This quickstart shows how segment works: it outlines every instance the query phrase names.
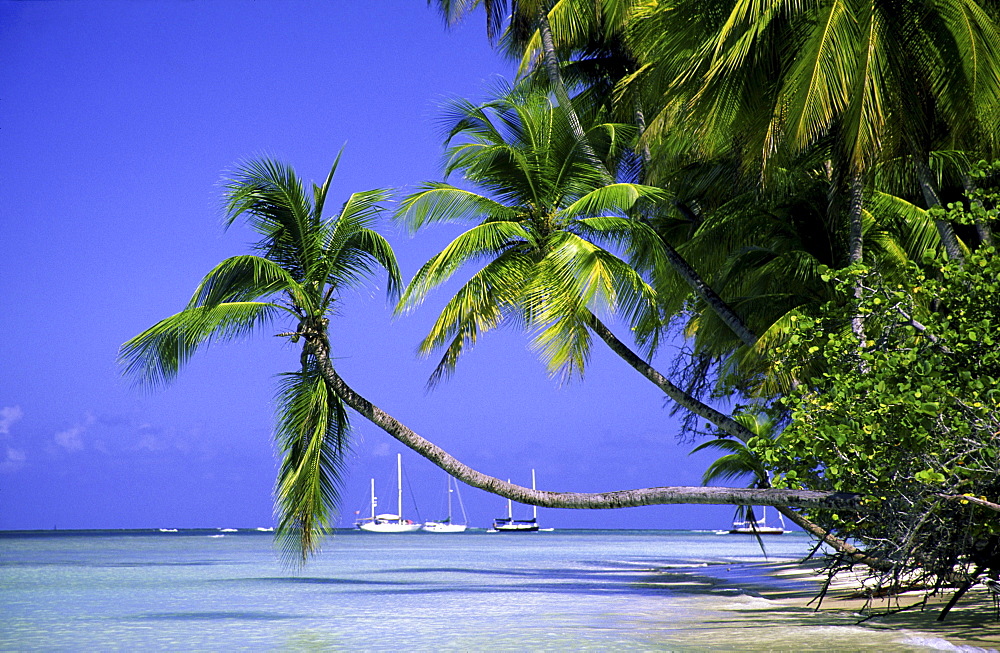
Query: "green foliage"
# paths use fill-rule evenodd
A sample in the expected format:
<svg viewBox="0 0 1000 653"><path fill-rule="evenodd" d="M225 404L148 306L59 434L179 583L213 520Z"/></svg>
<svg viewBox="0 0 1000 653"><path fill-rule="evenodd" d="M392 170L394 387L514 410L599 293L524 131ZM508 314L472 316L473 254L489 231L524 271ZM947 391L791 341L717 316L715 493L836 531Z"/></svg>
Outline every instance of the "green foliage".
<svg viewBox="0 0 1000 653"><path fill-rule="evenodd" d="M749 443L776 474L775 485L860 493L866 509L856 514L814 514L813 519L843 536L857 539L874 556L892 561L897 572L918 570L944 582L953 582L956 574L1000 573L1000 523L994 510L955 498L965 494L995 502L1000 496L1000 356L996 341L1000 332L1000 258L992 247L983 247L963 262L928 259L927 273L912 265L907 285L888 285L860 265L829 277L841 293L842 301L828 304L819 317L798 319L779 357L805 381L783 399L792 419L779 444L761 437ZM865 318L865 341L862 347L846 325L852 310ZM864 290L861 300L853 300L857 286Z"/></svg>

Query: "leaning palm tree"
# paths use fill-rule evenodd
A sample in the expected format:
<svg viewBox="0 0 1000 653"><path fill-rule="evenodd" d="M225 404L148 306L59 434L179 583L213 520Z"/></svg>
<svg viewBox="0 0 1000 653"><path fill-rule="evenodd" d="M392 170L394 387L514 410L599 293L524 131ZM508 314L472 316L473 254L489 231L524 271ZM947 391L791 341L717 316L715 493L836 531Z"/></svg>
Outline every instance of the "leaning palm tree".
<svg viewBox="0 0 1000 653"><path fill-rule="evenodd" d="M459 172L486 195L445 183L429 183L403 200L396 216L413 230L438 221L472 222L472 226L419 270L404 292L398 310L410 311L465 265L483 264L449 301L419 348L424 355L443 348L443 355L430 381L436 382L454 369L460 355L471 347L482 334L506 322L522 325L533 335L533 347L556 375L582 373L589 355L593 333L680 405L743 440L753 435L727 416L679 389L622 342L595 314L605 311L625 317L641 345L652 352L662 327L656 290L673 282L662 240L636 213L668 199L661 189L640 184L611 182L602 170L597 169L568 124L565 112L545 95L513 92L480 106L461 100L451 106L446 174ZM624 150L634 129L628 125L602 124L588 129L587 140L596 145L605 170L615 169L615 156Z"/></svg>
<svg viewBox="0 0 1000 653"><path fill-rule="evenodd" d="M517 486L468 467L354 391L335 370L330 353L328 316L334 312L341 292L367 279L380 268L387 271L389 297L397 294L401 280L390 245L369 227L387 193L377 190L353 194L334 217L323 218L325 201L336 163L323 186L314 186L311 202L291 168L270 160L251 162L236 171L226 187L227 226L242 216L261 236L254 255L236 256L223 261L205 277L186 308L126 342L119 353L127 374L146 384L157 385L169 381L198 348L214 340L238 338L284 317L293 330L277 334L301 345L299 370L284 375L280 384L277 435L284 457L277 482L278 536L288 554L297 554L303 562L316 548L336 509L349 438L348 407L464 483L523 503L562 508L611 508L668 503L737 504L751 502L759 505L834 506L829 492L770 490L764 492L730 488L661 487L588 494L543 491Z"/></svg>
<svg viewBox="0 0 1000 653"><path fill-rule="evenodd" d="M381 189L352 194L335 215L324 214L328 190L337 166L336 161L322 186L313 186L311 199L291 167L265 158L240 166L229 180L225 190L226 227L241 218L261 236L253 254L229 257L208 273L183 311L165 319L123 344L120 354L126 373L150 385L170 381L198 348L217 340L239 338L270 323L283 321L292 327L279 335L302 344L299 369L282 375L279 386L276 434L283 456L276 489L278 535L287 550L304 558L317 549L320 536L330 527L336 510L345 458L350 444L348 414L344 404L321 372L317 353L319 346L328 351L328 316L334 311L343 291L370 279L379 269L388 272L387 290L391 298L398 294L400 277L393 251L386 240L370 228L388 194Z"/></svg>

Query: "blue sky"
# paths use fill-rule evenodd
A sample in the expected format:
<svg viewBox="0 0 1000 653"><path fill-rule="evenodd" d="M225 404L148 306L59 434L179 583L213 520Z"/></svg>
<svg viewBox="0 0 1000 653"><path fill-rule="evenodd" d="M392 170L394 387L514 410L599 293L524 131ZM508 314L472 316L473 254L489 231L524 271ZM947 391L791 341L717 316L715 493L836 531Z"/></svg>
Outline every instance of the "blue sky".
<svg viewBox="0 0 1000 653"><path fill-rule="evenodd" d="M435 122L441 102L454 95L482 100L490 83L513 74L512 65L492 53L480 14L450 31L422 0L365 2L248 1L170 2L0 2L0 224L0 529L195 527L253 527L273 524L272 486L277 468L271 434L275 374L295 368L297 352L269 334L201 351L173 385L153 393L137 390L121 377L115 358L120 343L182 307L201 278L218 260L247 250L248 232L221 228L220 179L240 161L266 154L290 163L306 180L322 180L341 146L347 145L329 200L339 203L352 192L379 187L401 189L440 177L441 140ZM559 386L527 349L526 336L510 329L490 334L460 363L457 375L428 394L424 385L435 363L415 357L415 348L445 296L441 292L412 315L395 319L379 287L355 292L331 326L338 370L357 390L415 430L479 470L527 485L534 467L542 490L601 491L665 485L697 485L712 453L689 456L660 392L609 352L597 347L585 381ZM367 505L369 478L374 476L384 502L392 495L395 454L402 451L406 475L422 519L439 518L444 498L444 473L360 418L342 510L344 526ZM540 511L544 525L560 528L719 528L731 520L731 507L662 506L614 511ZM380 229L391 240L406 278L459 231L446 225L411 237L387 222ZM503 499L466 487L463 494L473 525L484 526L506 509Z"/></svg>

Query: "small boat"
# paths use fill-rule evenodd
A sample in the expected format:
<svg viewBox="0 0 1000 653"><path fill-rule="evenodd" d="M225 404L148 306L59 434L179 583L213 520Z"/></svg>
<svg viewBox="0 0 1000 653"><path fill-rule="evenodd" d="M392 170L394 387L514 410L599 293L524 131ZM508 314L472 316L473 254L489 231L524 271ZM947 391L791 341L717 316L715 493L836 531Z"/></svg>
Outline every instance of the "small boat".
<svg viewBox="0 0 1000 653"><path fill-rule="evenodd" d="M486 531L490 533L499 532L536 532L540 530L537 521L537 506L532 506L533 510L533 517L529 520L517 520L513 519L512 508L512 502L509 498L507 501L507 516L502 518L498 518L494 520L492 528ZM533 468L532 473L532 489L535 490L535 471Z"/></svg>
<svg viewBox="0 0 1000 653"><path fill-rule="evenodd" d="M398 502L396 514L376 514L377 500L375 493L375 479L371 478L371 516L360 520L356 523L356 527L363 531L385 533L399 533L419 531L422 526L402 517L402 485L401 454L397 454L397 494Z"/></svg>
<svg viewBox="0 0 1000 653"><path fill-rule="evenodd" d="M779 513L780 527L776 526L768 526L766 523L766 515L765 508L761 507L761 520L755 519L751 510L749 519L742 521L734 521L733 528L728 531L728 534L774 535L779 535L786 532L783 516Z"/></svg>
<svg viewBox="0 0 1000 653"><path fill-rule="evenodd" d="M447 482L448 513L446 519L438 521L429 521L424 524L422 528L424 531L438 533L452 533L463 532L466 530L468 521L464 506L458 488L458 484L450 474L447 478ZM452 522L452 493L455 493L458 499L463 518L463 523L457 524Z"/></svg>

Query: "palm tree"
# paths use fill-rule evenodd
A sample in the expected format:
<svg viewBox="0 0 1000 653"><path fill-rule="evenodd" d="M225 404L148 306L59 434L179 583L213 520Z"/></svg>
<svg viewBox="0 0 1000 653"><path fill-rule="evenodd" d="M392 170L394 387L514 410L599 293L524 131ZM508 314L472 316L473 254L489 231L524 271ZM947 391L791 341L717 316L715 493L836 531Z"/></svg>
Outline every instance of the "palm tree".
<svg viewBox="0 0 1000 653"><path fill-rule="evenodd" d="M466 180L490 192L488 196L444 183L430 183L404 199L396 216L415 230L437 221L463 221L475 224L420 269L404 291L398 310L413 310L436 287L452 277L462 266L478 261L487 261L446 305L419 349L426 355L441 347L445 351L430 381L435 382L453 370L460 355L484 333L506 321L520 324L533 333L533 346L554 373L566 376L583 373L593 333L679 404L741 439L752 435L727 416L679 389L617 338L594 314L604 309L624 315L639 341L649 352L655 348L660 326L655 289L668 283L669 266L660 239L645 222L629 217L645 203L662 203L667 197L657 188L631 183L609 183L594 167L566 123L565 113L544 95L515 93L480 106L458 100L451 109L446 174L461 171ZM625 146L631 127L606 123L588 130L588 140L600 144L606 167L613 169L616 156Z"/></svg>
<svg viewBox="0 0 1000 653"><path fill-rule="evenodd" d="M386 240L370 228L388 194L385 190L374 190L352 194L335 215L324 214L328 190L339 161L339 156L322 186L313 185L311 199L291 167L269 159L250 162L238 168L225 186L226 227L241 217L261 237L251 254L227 258L207 274L184 310L161 321L122 345L120 356L127 374L152 385L170 381L196 350L214 341L239 338L276 321L286 321L293 329L280 335L295 343L302 341L299 368L280 377L276 434L283 456L275 492L279 516L278 535L289 552L296 551L303 559L317 549L319 536L331 525L336 510L346 454L350 444L348 414L344 404L319 369L319 362L329 349L328 317L335 309L343 291L369 280L378 269L387 272L389 297L398 296L400 277L393 251Z"/></svg>
<svg viewBox="0 0 1000 653"><path fill-rule="evenodd" d="M563 73L565 67L560 59L560 50L589 49L588 39L618 42L628 23L644 9L643 3L632 0L600 0L596 3L576 0L429 0L429 4L436 4L449 25L456 23L472 10L481 6L485 9L488 37L495 42L503 34L507 54L522 58L522 73L532 65L536 71L542 71L547 85L564 111L582 152L599 173L605 175L609 183L614 177L595 153L574 101L570 97ZM712 308L724 323L746 346L753 346L758 339L733 309L724 302L693 266L680 255L669 242L664 242L664 250L668 263L700 299ZM633 64L622 45L613 45L610 55L603 58L614 67ZM636 93L632 101L635 122L640 132L645 129L645 116ZM596 97L591 93L588 110L597 110ZM602 78L607 89L608 71L598 71L596 75ZM648 162L648 148L642 146L639 150L644 161ZM598 45L597 50L608 50L604 45ZM593 72L583 75L594 80Z"/></svg>

